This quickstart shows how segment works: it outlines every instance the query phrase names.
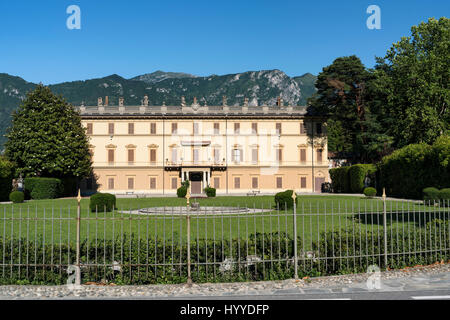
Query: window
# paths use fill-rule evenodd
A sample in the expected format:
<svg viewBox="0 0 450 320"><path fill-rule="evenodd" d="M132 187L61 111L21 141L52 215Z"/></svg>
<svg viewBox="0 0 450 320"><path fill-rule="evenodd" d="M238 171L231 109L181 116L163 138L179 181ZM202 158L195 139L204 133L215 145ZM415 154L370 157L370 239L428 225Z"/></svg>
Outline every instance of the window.
<svg viewBox="0 0 450 320"><path fill-rule="evenodd" d="M172 189L177 189L178 179L175 177L174 176L171 180L171 185Z"/></svg>
<svg viewBox="0 0 450 320"><path fill-rule="evenodd" d="M88 135L92 135L93 133L93 125L92 123L88 123L87 126L87 133Z"/></svg>
<svg viewBox="0 0 450 320"><path fill-rule="evenodd" d="M134 123L129 123L128 126L128 134L134 134Z"/></svg>
<svg viewBox="0 0 450 320"><path fill-rule="evenodd" d="M323 149L317 149L316 154L317 152L317 162L321 162L323 161L322 157L323 153Z"/></svg>
<svg viewBox="0 0 450 320"><path fill-rule="evenodd" d="M236 189L240 189L240 177L235 177L234 180L234 188Z"/></svg>
<svg viewBox="0 0 450 320"><path fill-rule="evenodd" d="M220 133L220 123L214 123L214 134L217 135Z"/></svg>
<svg viewBox="0 0 450 320"><path fill-rule="evenodd" d="M276 177L276 186L278 189L282 188L282 177Z"/></svg>
<svg viewBox="0 0 450 320"><path fill-rule="evenodd" d="M150 162L153 164L157 163L156 162L156 149L150 149Z"/></svg>
<svg viewBox="0 0 450 320"><path fill-rule="evenodd" d="M234 123L234 134L239 134L240 132L240 123Z"/></svg>
<svg viewBox="0 0 450 320"><path fill-rule="evenodd" d="M252 123L252 132L253 134L257 134L258 132L258 124L256 123Z"/></svg>
<svg viewBox="0 0 450 320"><path fill-rule="evenodd" d="M213 182L213 186L215 189L219 189L220 187L220 178L216 177L214 177Z"/></svg>
<svg viewBox="0 0 450 320"><path fill-rule="evenodd" d="M108 126L108 134L110 135L114 135L115 131L115 127L114 123L109 123Z"/></svg>
<svg viewBox="0 0 450 320"><path fill-rule="evenodd" d="M197 123L193 123L193 133L194 135L198 135L199 133L199 124Z"/></svg>
<svg viewBox="0 0 450 320"><path fill-rule="evenodd" d="M306 149L302 149L304 148L300 149L300 162L302 163L306 163Z"/></svg>
<svg viewBox="0 0 450 320"><path fill-rule="evenodd" d="M253 189L257 189L258 187L258 178L256 177L252 177L252 187Z"/></svg>
<svg viewBox="0 0 450 320"><path fill-rule="evenodd" d="M156 190L156 179L155 177L151 177L150 180L150 189L154 190L155 188Z"/></svg>
<svg viewBox="0 0 450 320"><path fill-rule="evenodd" d="M113 190L115 186L115 182L114 178L108 178L108 188L109 190Z"/></svg>
<svg viewBox="0 0 450 320"><path fill-rule="evenodd" d="M282 124L280 123L276 123L276 133L280 135L281 133L282 135Z"/></svg>
<svg viewBox="0 0 450 320"><path fill-rule="evenodd" d="M114 163L115 159L114 160L115 156L114 158L115 154L115 150L111 149L109 149L108 152L108 161L110 164Z"/></svg>
<svg viewBox="0 0 450 320"><path fill-rule="evenodd" d="M172 134L177 134L177 127L178 129L177 123L172 123L172 128L171 126L172 132Z"/></svg>
<svg viewBox="0 0 450 320"><path fill-rule="evenodd" d="M258 150L259 149L256 148L252 149L252 162L253 164L257 164L258 162Z"/></svg>
<svg viewBox="0 0 450 320"><path fill-rule="evenodd" d="M322 125L321 123L317 123L316 126L316 133L320 135L321 133L322 135Z"/></svg>
<svg viewBox="0 0 450 320"><path fill-rule="evenodd" d="M232 158L235 163L240 163L242 160L242 150L240 149L233 149L232 152Z"/></svg>
<svg viewBox="0 0 450 320"><path fill-rule="evenodd" d="M156 123L151 123L150 126L150 134L154 135L155 133L156 135Z"/></svg>
<svg viewBox="0 0 450 320"><path fill-rule="evenodd" d="M305 125L302 121L302 123L300 123L300 135L304 135L306 134L306 130Z"/></svg>
<svg viewBox="0 0 450 320"><path fill-rule="evenodd" d="M279 163L283 161L282 153L282 149L277 149L276 152L276 161Z"/></svg>
<svg viewBox="0 0 450 320"><path fill-rule="evenodd" d="M135 159L134 155L135 151L134 149L128 149L128 160L129 164L133 164L134 162L134 157Z"/></svg>
<svg viewBox="0 0 450 320"><path fill-rule="evenodd" d="M300 186L302 189L306 189L307 187L307 182L306 177L301 177L300 182Z"/></svg>
<svg viewBox="0 0 450 320"><path fill-rule="evenodd" d="M214 161L216 164L220 163L220 149L216 148L213 151Z"/></svg>
<svg viewBox="0 0 450 320"><path fill-rule="evenodd" d="M128 188L129 190L133 190L134 188L134 178L130 177L128 179Z"/></svg>
<svg viewBox="0 0 450 320"><path fill-rule="evenodd" d="M193 160L194 164L198 164L199 162L199 150L197 149L193 149Z"/></svg>
<svg viewBox="0 0 450 320"><path fill-rule="evenodd" d="M172 150L172 161L173 163L177 163L178 159L177 154L177 150L178 149L174 148Z"/></svg>

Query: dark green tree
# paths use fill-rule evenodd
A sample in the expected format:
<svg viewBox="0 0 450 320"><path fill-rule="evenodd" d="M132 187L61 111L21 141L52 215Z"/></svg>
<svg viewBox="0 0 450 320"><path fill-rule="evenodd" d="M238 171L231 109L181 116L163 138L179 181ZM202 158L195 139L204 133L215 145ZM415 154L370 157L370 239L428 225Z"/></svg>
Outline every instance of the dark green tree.
<svg viewBox="0 0 450 320"><path fill-rule="evenodd" d="M394 143L397 148L410 144L423 142L431 144L441 135L449 132L450 126L450 111L449 107L450 97L450 19L444 17L437 20L432 18L425 22L411 28L411 36L402 38L399 42L394 43L384 58L378 58L375 70L377 92L383 95L384 102L382 106L383 124L388 134L394 138Z"/></svg>
<svg viewBox="0 0 450 320"><path fill-rule="evenodd" d="M316 85L318 91L308 102L315 111L328 116L329 150L342 154L352 154L351 161L355 163L364 162L374 162L382 157L390 146L390 139L384 135L383 130L378 122L378 115L373 113L370 107L371 103L367 101L376 93L372 87L373 75L362 63L359 58L353 55L348 57L341 57L337 59L329 66L325 67L318 77Z"/></svg>
<svg viewBox="0 0 450 320"><path fill-rule="evenodd" d="M27 94L26 98L18 109L12 116L12 126L8 128L6 136L8 140L5 145L5 153L8 159L16 164L16 175L22 174L26 177L35 176L78 179L87 177L92 174L91 160L88 141L85 131L81 124L81 118L74 108L61 97L53 94L49 88L39 84L35 90Z"/></svg>

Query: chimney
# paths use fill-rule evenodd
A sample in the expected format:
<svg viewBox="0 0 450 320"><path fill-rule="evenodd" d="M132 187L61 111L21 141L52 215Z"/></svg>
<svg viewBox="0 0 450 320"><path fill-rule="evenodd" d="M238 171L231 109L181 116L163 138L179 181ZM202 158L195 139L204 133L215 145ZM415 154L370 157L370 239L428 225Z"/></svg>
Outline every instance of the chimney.
<svg viewBox="0 0 450 320"><path fill-rule="evenodd" d="M109 101L109 97L107 95L105 98L105 106L108 106Z"/></svg>
<svg viewBox="0 0 450 320"><path fill-rule="evenodd" d="M119 107L123 107L124 105L124 98L123 97L119 97Z"/></svg>
<svg viewBox="0 0 450 320"><path fill-rule="evenodd" d="M227 98L224 94L222 101L223 99L222 106L225 106L223 107L227 106Z"/></svg>
<svg viewBox="0 0 450 320"><path fill-rule="evenodd" d="M101 96L100 98L99 96L97 105L98 107L103 106L103 100Z"/></svg>
<svg viewBox="0 0 450 320"><path fill-rule="evenodd" d="M244 98L244 107L248 107L249 102L248 98Z"/></svg>
<svg viewBox="0 0 450 320"><path fill-rule="evenodd" d="M144 96L143 105L144 107L148 107L149 103L148 95L146 95Z"/></svg>

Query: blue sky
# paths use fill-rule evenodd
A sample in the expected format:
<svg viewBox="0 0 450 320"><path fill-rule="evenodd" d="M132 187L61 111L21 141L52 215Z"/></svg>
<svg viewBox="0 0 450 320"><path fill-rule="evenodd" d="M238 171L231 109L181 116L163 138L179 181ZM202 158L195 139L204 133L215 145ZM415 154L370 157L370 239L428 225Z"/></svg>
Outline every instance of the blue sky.
<svg viewBox="0 0 450 320"><path fill-rule="evenodd" d="M307 72L317 74L337 57L354 54L358 55L367 66L373 66L375 56L383 56L392 43L409 34L411 26L433 17L450 16L450 0L405 0L371 1L357 0L335 1L243 0L239 1L191 0L154 1L74 0L17 1L3 0L0 4L0 72L17 75L29 81L47 84L106 76L115 73L127 78L157 70L184 72L201 75L236 73L251 70L279 69L291 76L301 75ZM66 8L74 4L81 8L81 30L68 30L66 26L67 15ZM367 7L374 4L381 8L381 30L370 30L366 27Z"/></svg>

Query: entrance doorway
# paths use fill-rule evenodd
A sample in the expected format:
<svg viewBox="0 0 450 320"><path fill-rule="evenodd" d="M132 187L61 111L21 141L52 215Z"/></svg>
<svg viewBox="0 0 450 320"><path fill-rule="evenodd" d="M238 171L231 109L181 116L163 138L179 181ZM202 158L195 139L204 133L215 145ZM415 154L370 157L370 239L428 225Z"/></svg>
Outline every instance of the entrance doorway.
<svg viewBox="0 0 450 320"><path fill-rule="evenodd" d="M325 184L325 179L324 177L320 178L321 177L316 177L315 180L315 192L317 193L321 193L321 187L324 182Z"/></svg>
<svg viewBox="0 0 450 320"><path fill-rule="evenodd" d="M202 187L203 173L201 172L190 172L189 175L190 184L191 188L191 193L194 194L201 194L202 192Z"/></svg>

